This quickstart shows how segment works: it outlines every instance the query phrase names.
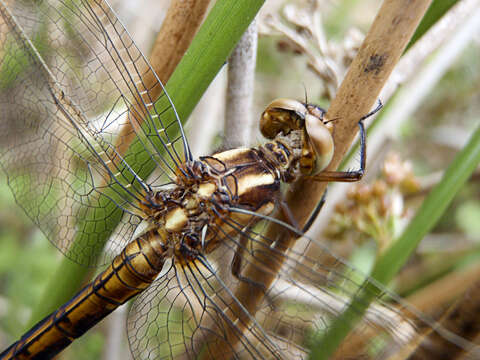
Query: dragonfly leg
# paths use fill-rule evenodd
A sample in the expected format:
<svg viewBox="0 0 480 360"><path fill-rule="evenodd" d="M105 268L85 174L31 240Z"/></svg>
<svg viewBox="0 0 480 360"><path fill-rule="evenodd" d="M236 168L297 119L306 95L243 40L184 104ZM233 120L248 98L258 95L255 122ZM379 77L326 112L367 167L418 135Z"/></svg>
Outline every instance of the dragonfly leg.
<svg viewBox="0 0 480 360"><path fill-rule="evenodd" d="M365 172L366 162L366 131L364 123L364 120L373 115L380 110L383 106L380 100L379 101L378 106L373 110L367 114L361 117L358 124L360 131L360 167L358 170L350 171L323 171L320 173L311 177L311 179L315 181L330 182L355 182L360 180L363 176Z"/></svg>
<svg viewBox="0 0 480 360"><path fill-rule="evenodd" d="M315 208L310 215L307 221L303 227L302 230L303 233L307 232L317 217L324 205L326 201L327 192L328 188L326 188L319 202L315 207Z"/></svg>
<svg viewBox="0 0 480 360"><path fill-rule="evenodd" d="M259 287L263 290L264 293L267 293L267 289L265 285L252 279L245 277L241 275L242 263L243 258L247 252L248 241L249 241L248 237L244 235L240 235L240 239L234 254L231 265L231 272L234 277L240 281L245 282L252 286ZM285 201L279 198L277 198L276 202L279 206L286 219L288 224L297 229L299 229L299 225ZM291 231L293 235L297 235L297 232ZM267 297L267 303L271 303L271 301Z"/></svg>
<svg viewBox="0 0 480 360"><path fill-rule="evenodd" d="M363 117L358 123L360 130L360 167L358 170L350 171L323 171L316 175L312 176L312 180L316 181L327 182L355 182L360 180L363 176L365 172L366 162L366 135L364 123L363 124Z"/></svg>
<svg viewBox="0 0 480 360"><path fill-rule="evenodd" d="M240 235L240 243L238 244L233 257L231 265L231 272L234 277L240 281L245 282L251 286L260 287L265 294L267 290L264 284L243 276L240 274L242 266L242 258L246 252L246 248L248 240L247 236Z"/></svg>

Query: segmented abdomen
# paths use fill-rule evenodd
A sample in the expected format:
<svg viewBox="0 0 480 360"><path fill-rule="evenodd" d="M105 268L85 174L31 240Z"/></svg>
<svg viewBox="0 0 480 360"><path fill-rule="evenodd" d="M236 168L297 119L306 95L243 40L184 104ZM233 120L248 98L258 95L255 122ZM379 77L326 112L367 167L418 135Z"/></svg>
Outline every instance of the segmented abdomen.
<svg viewBox="0 0 480 360"><path fill-rule="evenodd" d="M118 307L149 286L161 270L164 262L164 245L157 233L153 230L141 236L127 245L120 255L115 258L111 265L80 291L67 303L38 323L18 341L12 345L0 355L0 360L13 359L21 360L44 359L50 359L66 347L75 339L79 337Z"/></svg>

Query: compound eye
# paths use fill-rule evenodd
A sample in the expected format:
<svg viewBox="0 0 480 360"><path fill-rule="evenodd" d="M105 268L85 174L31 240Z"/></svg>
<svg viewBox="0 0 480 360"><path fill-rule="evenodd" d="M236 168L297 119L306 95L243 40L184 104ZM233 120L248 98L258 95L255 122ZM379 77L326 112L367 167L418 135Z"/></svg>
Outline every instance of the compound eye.
<svg viewBox="0 0 480 360"><path fill-rule="evenodd" d="M272 139L281 132L285 134L289 133L291 130L300 129L300 123L303 123L303 119L307 111L305 105L298 101L284 98L280 98L273 101L267 106L260 119L260 128L262 135L269 139Z"/></svg>
<svg viewBox="0 0 480 360"><path fill-rule="evenodd" d="M327 167L331 160L333 156L334 152L334 144L332 135L330 130L318 117L308 114L307 114L305 118L305 124L307 133L309 137L310 141L313 146L317 156L316 167L314 171L315 174L323 170Z"/></svg>

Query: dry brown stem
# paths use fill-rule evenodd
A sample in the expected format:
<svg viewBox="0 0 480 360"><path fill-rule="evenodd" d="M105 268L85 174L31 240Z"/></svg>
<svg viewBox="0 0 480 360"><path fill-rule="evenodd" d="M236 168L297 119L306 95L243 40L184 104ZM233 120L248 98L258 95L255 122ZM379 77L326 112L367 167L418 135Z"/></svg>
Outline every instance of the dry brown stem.
<svg viewBox="0 0 480 360"><path fill-rule="evenodd" d="M440 309L453 301L459 297L480 278L480 265L475 265L465 269L456 271L438 280L412 295L406 300L418 310L428 313Z"/></svg>
<svg viewBox="0 0 480 360"><path fill-rule="evenodd" d="M386 0L379 11L369 32L340 87L336 97L332 102L327 114L327 118L336 118L334 135L335 151L334 157L327 170L335 170L351 144L357 132L357 125L360 117L368 113L377 100L379 94L429 5L432 0L405 1L401 0ZM282 255L295 243L296 238L284 230L272 224L267 233L268 238L276 239L273 251L262 258L258 255L258 263L249 265L242 276L264 284L268 289L280 270L284 260ZM315 183L305 178L296 184L287 196L287 202L300 225L304 224L326 188L326 183ZM256 310L263 299L263 289L241 282L235 292L236 297L251 314L255 314ZM217 354L228 354L238 341L238 337L233 332L226 335L230 348L215 349ZM238 327L244 326L250 322L247 316L242 316L236 323ZM234 314L245 314L237 305L232 304Z"/></svg>
<svg viewBox="0 0 480 360"><path fill-rule="evenodd" d="M150 57L150 63L162 82L166 83L190 44L200 25L203 19L210 1L211 0L172 0L164 21L156 39Z"/></svg>
<svg viewBox="0 0 480 360"><path fill-rule="evenodd" d="M434 316L444 311L446 307L470 288L474 289L457 302L456 307L460 310L461 305L466 308L464 313L473 315L472 306L472 296L478 296L478 279L480 275L480 265L475 265L465 269L460 270L438 280L412 295L406 299L414 308L431 316ZM362 344L366 344L373 337L379 335L372 329L368 329L360 333L356 333L348 339L348 346L342 346L342 351L335 354L337 359L353 358ZM421 346L420 343L426 334L423 334L423 336L410 344L399 353L392 356L389 360L405 359L416 351L418 356L424 351L432 348L429 346ZM470 339L474 338L476 334L472 333L468 334L461 328L454 329L449 325L449 321L452 321L452 317L446 316L442 322L442 327ZM445 338L443 338L436 332L431 332L432 339L431 343L438 342L445 346L453 346L457 352L462 350L451 343L445 343ZM469 328L478 332L478 327Z"/></svg>
<svg viewBox="0 0 480 360"><path fill-rule="evenodd" d="M460 299L450 308L446 314L440 321L441 326L464 339L472 341L476 339L480 332L480 323L478 320L480 309L479 303L480 293L480 282L476 281ZM408 358L410 360L417 360L428 358L441 358L456 359L468 353L463 346L458 345L451 341L449 341L442 335L428 328L427 335L422 342ZM471 358L478 358L478 352L476 357L468 357Z"/></svg>

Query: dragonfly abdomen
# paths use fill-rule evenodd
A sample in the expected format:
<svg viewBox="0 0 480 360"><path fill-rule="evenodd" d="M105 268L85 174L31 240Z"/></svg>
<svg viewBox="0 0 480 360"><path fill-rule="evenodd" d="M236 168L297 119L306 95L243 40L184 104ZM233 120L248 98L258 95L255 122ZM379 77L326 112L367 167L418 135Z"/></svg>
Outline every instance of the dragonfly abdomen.
<svg viewBox="0 0 480 360"><path fill-rule="evenodd" d="M49 359L53 357L118 307L145 289L151 284L162 269L164 261L164 243L156 231L151 230L130 243L125 248L113 261L111 265L81 290L68 302L38 323L19 340L11 346L0 355L0 360L13 359Z"/></svg>

